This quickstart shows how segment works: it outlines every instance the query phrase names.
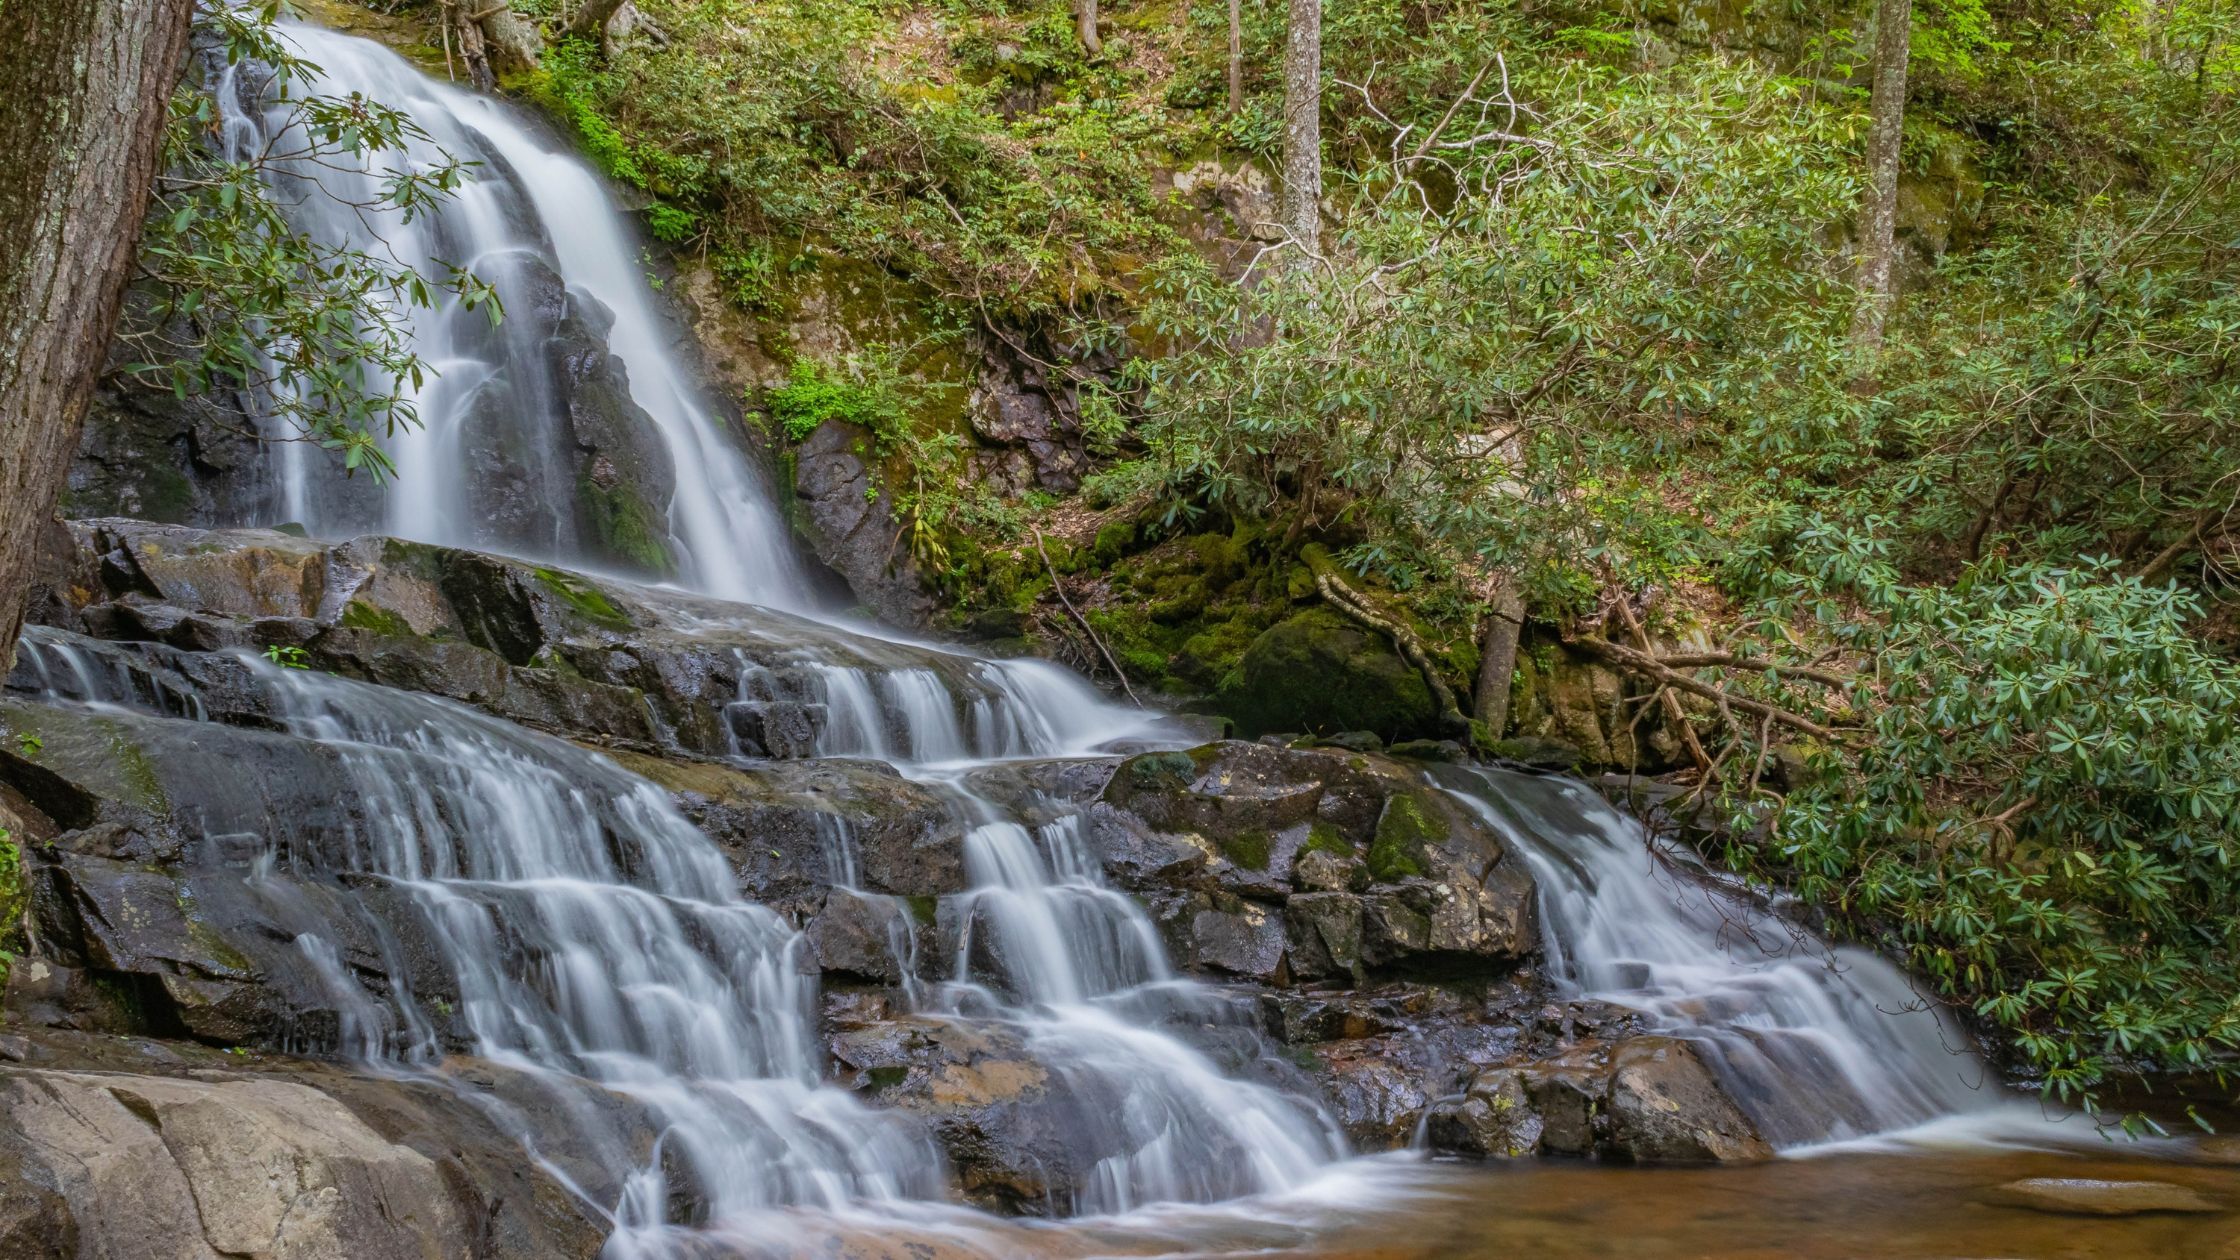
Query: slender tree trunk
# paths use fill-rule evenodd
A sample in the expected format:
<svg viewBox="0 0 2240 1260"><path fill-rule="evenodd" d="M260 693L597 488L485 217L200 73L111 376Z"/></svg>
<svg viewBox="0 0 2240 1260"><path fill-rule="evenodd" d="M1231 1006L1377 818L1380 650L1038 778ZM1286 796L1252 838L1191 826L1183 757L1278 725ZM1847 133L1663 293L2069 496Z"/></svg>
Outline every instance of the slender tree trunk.
<svg viewBox="0 0 2240 1260"><path fill-rule="evenodd" d="M1473 696L1474 716L1485 725L1492 740L1503 738L1508 723L1511 686L1525 610L1512 582L1505 582L1493 597L1480 640L1481 661Z"/></svg>
<svg viewBox="0 0 2240 1260"><path fill-rule="evenodd" d="M1243 93L1241 13L1241 0L1227 0L1227 113L1232 117L1241 112Z"/></svg>
<svg viewBox="0 0 2240 1260"><path fill-rule="evenodd" d="M1887 318L1893 302L1893 278L1900 149L1906 99L1912 0L1877 0L1875 43L1867 162L1868 186L1861 222L1858 282L1861 291L1851 333L1856 359L1855 388L1871 393Z"/></svg>
<svg viewBox="0 0 2240 1260"><path fill-rule="evenodd" d="M1098 34L1099 5L1098 0L1075 0L1075 9L1079 38L1086 51L1093 55L1101 53L1101 40Z"/></svg>
<svg viewBox="0 0 2240 1260"><path fill-rule="evenodd" d="M1319 125L1321 45L1321 0L1290 0L1285 63L1285 105L1283 218L1304 259L1318 256L1322 165Z"/></svg>
<svg viewBox="0 0 2240 1260"><path fill-rule="evenodd" d="M30 592L37 539L51 521L92 390L110 343L158 161L168 101L182 73L192 0L19 0L9 9L9 37L0 53L0 205L0 387L0 674L9 666Z"/></svg>

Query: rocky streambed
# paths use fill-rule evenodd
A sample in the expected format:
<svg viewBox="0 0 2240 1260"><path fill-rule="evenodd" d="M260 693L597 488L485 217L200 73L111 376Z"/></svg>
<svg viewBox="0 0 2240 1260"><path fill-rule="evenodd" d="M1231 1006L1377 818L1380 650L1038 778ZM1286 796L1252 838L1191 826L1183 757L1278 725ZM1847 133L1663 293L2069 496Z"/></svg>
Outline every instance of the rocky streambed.
<svg viewBox="0 0 2240 1260"><path fill-rule="evenodd" d="M1540 974L1533 876L1498 835L1423 776L1450 748L1421 744L1417 760L1356 748L1186 741L1161 731L1101 755L1001 759L928 782L875 757L817 755L849 721L834 675L928 679L976 751L1024 747L997 700L1018 681L974 659L779 614L477 553L376 538L329 544L269 530L210 531L109 519L72 524L0 712L0 808L23 850L26 946L8 971L0 1079L0 1254L595 1255L624 1170L646 1161L664 1122L629 1092L556 1088L546 1072L478 1056L474 1003L404 879L371 871L361 853L398 807L366 789L350 744L306 726L291 675L343 689L344 708L412 693L600 751L585 773L650 784L719 850L742 895L796 930L785 964L814 982L818 1076L931 1138L956 1199L1009 1214L1062 1215L1078 1205L1098 1162L1079 1148L1081 1090L1014 1018L926 994L959 983L1016 999L1021 970L969 870L970 803L1031 827L1070 818L1103 886L1140 904L1184 986L1148 982L1133 1014L1236 1078L1320 1105L1357 1153L1420 1146L1481 1159L1560 1155L1632 1161L1756 1160L1771 1150L1689 1042L1648 1034L1624 1008L1560 997ZM704 1189L682 1170L669 1180L670 1220L705 1214ZM886 707L891 729L852 736L907 752L909 715ZM612 820L597 832L622 865L650 860ZM383 757L442 763L446 746L407 744Z"/></svg>

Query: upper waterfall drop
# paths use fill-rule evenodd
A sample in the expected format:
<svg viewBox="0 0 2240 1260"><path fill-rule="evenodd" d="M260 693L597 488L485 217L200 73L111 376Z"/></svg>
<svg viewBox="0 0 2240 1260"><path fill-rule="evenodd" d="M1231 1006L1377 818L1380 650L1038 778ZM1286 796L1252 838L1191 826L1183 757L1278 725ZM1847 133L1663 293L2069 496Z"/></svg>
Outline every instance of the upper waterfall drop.
<svg viewBox="0 0 2240 1260"><path fill-rule="evenodd" d="M498 324L454 298L401 314L429 378L395 383L417 411L419 427L398 432L387 444L399 476L380 494L350 483L303 441L275 442L272 469L284 518L325 536L377 530L416 540L495 549L597 569L632 569L672 578L707 595L783 609L807 605L807 585L769 491L697 382L653 296L643 249L602 182L586 164L504 103L435 81L384 47L314 25L285 21L281 37L321 69L324 89L362 94L404 111L426 135L409 140L406 161L432 164L440 151L481 165L450 203L412 217L367 209L396 154L377 154L357 169L299 169L275 176L299 230L412 265L430 276L444 263L463 267L495 286L507 313ZM219 85L223 142L233 153L272 142L289 115L256 66L228 66Z"/></svg>

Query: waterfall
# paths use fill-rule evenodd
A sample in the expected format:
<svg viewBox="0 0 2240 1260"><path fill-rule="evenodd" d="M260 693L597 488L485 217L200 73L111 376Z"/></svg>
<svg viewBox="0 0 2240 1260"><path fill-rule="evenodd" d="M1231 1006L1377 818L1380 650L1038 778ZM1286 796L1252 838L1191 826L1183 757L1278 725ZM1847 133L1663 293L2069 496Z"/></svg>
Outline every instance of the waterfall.
<svg viewBox="0 0 2240 1260"><path fill-rule="evenodd" d="M616 1132L594 1139L621 1191L606 1198L615 1260L690 1253L695 1230L767 1245L777 1216L940 1200L948 1193L943 1158L920 1125L823 1082L814 975L798 930L742 894L722 852L654 785L601 756L447 702L243 660L291 738L307 741L347 777L356 829L338 851L270 835L247 884L299 930L291 944L337 1019L339 1046L380 1069L435 1073L446 1039L541 1082L596 1130L604 1097L627 1098L657 1117L663 1134L649 1153ZM496 283L512 314L499 326L455 303L407 313L410 337L437 376L408 392L423 424L391 441L399 478L375 499L343 483L302 442L277 443L273 468L288 518L323 536L367 530L595 567L621 562L582 509L587 446L642 466L677 583L721 599L801 610L809 602L777 511L675 349L623 216L591 170L503 104L437 83L370 42L289 23L284 36L322 67L328 84L405 110L428 134L413 159L440 148L483 167L452 204L407 223L361 213L379 170L282 172L336 195L291 197L300 229L426 267L453 261ZM988 660L851 629L863 645L833 661L805 640L789 681L741 657L737 707L792 705L807 753L884 760L940 796L963 822L968 891L954 898L954 953L898 987L916 1018L1002 1026L1056 1079L1072 1188L1054 1210L1104 1213L1300 1190L1346 1154L1339 1127L1270 1065L1215 1060L1188 1032L1252 1027L1256 1010L1175 974L1146 912L1104 882L1076 812L1020 819L967 787L969 769L993 759L1074 757L1108 749L1144 723L1048 663ZM1636 828L1578 786L1498 774L1450 783L1527 857L1541 883L1551 965L1575 991L1628 1005L1701 1045L1766 1132L1788 1146L1868 1133L1979 1107L1982 1071L1886 962L1802 939L1746 896L1649 861ZM287 904L298 878L401 896L458 1005L438 1011L416 992L401 945L383 944L381 992L362 985L312 904ZM207 722L193 691L105 665L38 631L25 639L25 667L53 697L129 708L138 722ZM227 144L265 143L287 113L239 66L221 84ZM826 835L842 887L859 879L846 834ZM672 1202L704 1204L706 1219L677 1220ZM247 835L257 819L203 820Z"/></svg>
<svg viewBox="0 0 2240 1260"><path fill-rule="evenodd" d="M1960 1117L1979 1132L2040 1130L2038 1113L2005 1095L1993 1072L1972 1053L1972 1039L1899 969L1872 951L1825 943L1778 914L1748 887L1710 871L1689 853L1655 847L1640 822L1613 807L1583 783L1494 770L1443 773L1439 779L1526 858L1537 881L1549 970L1571 992L1641 1011L1656 1029L1692 1040L1767 1138L1783 1149L1864 1138Z"/></svg>
<svg viewBox="0 0 2240 1260"><path fill-rule="evenodd" d="M404 111L426 134L407 143L406 162L433 163L439 151L480 166L449 204L405 222L402 214L369 210L397 153L374 154L356 170L323 163L273 175L297 229L439 275L439 264L461 265L496 286L508 313L500 324L448 297L433 308L402 310L407 336L432 375L422 384L396 381L421 421L387 441L398 476L370 505L362 479L346 484L328 455L297 440L271 444L284 518L325 537L374 530L428 542L501 550L599 568L618 563L579 520L586 479L604 478L609 469L586 464L579 447L596 446L608 465L645 463L667 539L679 580L709 595L791 609L806 602L805 585L769 496L673 344L679 338L657 310L643 249L599 178L557 140L501 103L437 82L375 43L288 21L281 37L324 71L316 90L356 92ZM227 68L218 86L222 142L233 156L270 143L285 152L289 105L269 98L261 68L244 62ZM629 405L610 396L605 353L618 359Z"/></svg>

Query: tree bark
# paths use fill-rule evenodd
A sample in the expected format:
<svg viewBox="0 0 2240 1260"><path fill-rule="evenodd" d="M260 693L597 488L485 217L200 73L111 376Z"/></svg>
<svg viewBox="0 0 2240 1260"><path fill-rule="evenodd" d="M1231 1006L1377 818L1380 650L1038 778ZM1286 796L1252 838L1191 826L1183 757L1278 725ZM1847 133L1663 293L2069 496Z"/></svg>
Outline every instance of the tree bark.
<svg viewBox="0 0 2240 1260"><path fill-rule="evenodd" d="M94 384L110 344L157 166L169 98L181 76L193 9L191 0L31 0L11 8L10 37L0 51L0 161L0 317L0 675L9 667L30 593L37 540L51 522Z"/></svg>
<svg viewBox="0 0 2240 1260"><path fill-rule="evenodd" d="M1512 682L1525 610L1512 582L1505 582L1493 596L1480 641L1480 666L1474 688L1473 707L1475 717L1485 725L1491 739L1503 738L1508 722Z"/></svg>
<svg viewBox="0 0 2240 1260"><path fill-rule="evenodd" d="M1098 34L1099 7L1098 0L1074 0L1078 35L1085 50L1092 55L1101 53L1101 40Z"/></svg>
<svg viewBox="0 0 2240 1260"><path fill-rule="evenodd" d="M1858 281L1861 292L1851 331L1856 362L1854 384L1862 392L1871 392L1887 319L1893 300L1893 279L1900 150L1906 100L1912 0L1877 0L1867 164L1868 186L1862 215Z"/></svg>
<svg viewBox="0 0 2240 1260"><path fill-rule="evenodd" d="M1322 175L1320 133L1321 0L1290 0L1285 63L1285 103L1283 219L1304 260L1318 256Z"/></svg>
<svg viewBox="0 0 2240 1260"><path fill-rule="evenodd" d="M1241 0L1227 0L1227 114L1233 117L1241 111L1243 94L1241 14Z"/></svg>
<svg viewBox="0 0 2240 1260"><path fill-rule="evenodd" d="M586 0L568 21L565 31L566 36L590 40L604 46L604 32L608 23L622 6L624 0Z"/></svg>

